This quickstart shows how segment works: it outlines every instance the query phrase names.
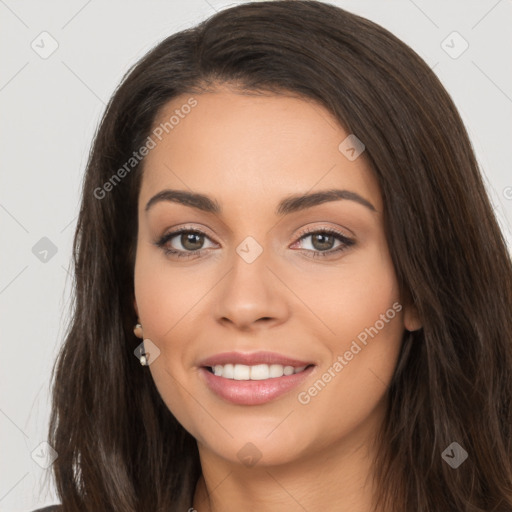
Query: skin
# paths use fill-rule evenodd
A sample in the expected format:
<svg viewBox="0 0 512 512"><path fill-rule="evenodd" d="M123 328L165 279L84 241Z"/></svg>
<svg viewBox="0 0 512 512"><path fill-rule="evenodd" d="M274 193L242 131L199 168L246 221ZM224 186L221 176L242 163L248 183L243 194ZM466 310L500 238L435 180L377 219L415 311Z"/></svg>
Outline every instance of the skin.
<svg viewBox="0 0 512 512"><path fill-rule="evenodd" d="M149 338L162 352L148 368L167 407L198 442L203 475L197 484L193 506L198 511L226 512L243 510L290 511L308 510L369 512L372 500L371 460L376 448L373 441L384 416L387 388L395 368L404 330L421 328L415 309L402 302L384 232L380 189L363 154L352 162L337 148L348 135L325 108L314 102L290 96L244 94L225 85L212 92L193 96L199 103L146 156L139 200L139 224L135 271L135 307L145 339ZM270 402L256 406L235 405L221 399L206 387L199 375L198 361L223 351L255 352L261 350L274 351L318 365L303 385ZM374 325L397 301L402 307L307 405L299 402L297 393L308 390L366 328ZM375 206L375 211L349 199L331 201L281 217L274 214L277 203L289 195L329 189L345 189L357 193ZM159 202L146 212L144 207L152 196L167 188L199 192L215 198L224 210L220 216L170 201ZM181 227L197 228L207 235L185 248L179 235L166 245L181 251L202 248L203 252L187 259L167 255L154 243L163 235ZM323 246L310 235L300 240L306 228L337 229L356 243L326 258L313 258L311 253L335 249L343 243L336 239ZM254 238L264 251L249 265L235 250L248 235ZM236 454L250 441L262 456L253 467L246 466ZM154 125L166 120L191 97L183 94L167 104Z"/></svg>

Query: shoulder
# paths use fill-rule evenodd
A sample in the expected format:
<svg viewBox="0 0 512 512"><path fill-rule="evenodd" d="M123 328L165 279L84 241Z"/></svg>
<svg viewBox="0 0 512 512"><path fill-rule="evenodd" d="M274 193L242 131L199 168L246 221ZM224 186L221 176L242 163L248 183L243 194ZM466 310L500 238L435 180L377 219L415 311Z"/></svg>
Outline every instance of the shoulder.
<svg viewBox="0 0 512 512"><path fill-rule="evenodd" d="M46 507L38 509L37 509L31 512L61 512L62 510L62 506L60 505L54 505Z"/></svg>

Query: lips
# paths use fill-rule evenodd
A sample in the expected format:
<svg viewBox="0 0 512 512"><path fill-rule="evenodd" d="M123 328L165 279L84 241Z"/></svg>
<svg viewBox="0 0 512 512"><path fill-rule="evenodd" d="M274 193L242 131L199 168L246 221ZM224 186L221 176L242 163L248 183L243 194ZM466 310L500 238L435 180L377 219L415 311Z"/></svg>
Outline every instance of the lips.
<svg viewBox="0 0 512 512"><path fill-rule="evenodd" d="M313 372L316 367L315 363L270 352L261 352L250 354L246 354L238 352L230 352L215 355L200 361L200 375L203 381L212 392L219 397L233 404L244 405L259 405L273 400L290 391L297 386Z"/></svg>

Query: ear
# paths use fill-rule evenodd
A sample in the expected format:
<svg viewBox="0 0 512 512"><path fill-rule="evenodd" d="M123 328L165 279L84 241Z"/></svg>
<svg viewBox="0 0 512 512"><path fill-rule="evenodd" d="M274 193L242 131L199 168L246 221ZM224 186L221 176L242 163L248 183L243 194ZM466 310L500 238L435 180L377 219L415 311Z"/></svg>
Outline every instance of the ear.
<svg viewBox="0 0 512 512"><path fill-rule="evenodd" d="M414 306L411 299L404 308L403 316L404 320L404 326L406 330L410 331L414 331L418 330L422 328L422 323L419 316L416 306Z"/></svg>

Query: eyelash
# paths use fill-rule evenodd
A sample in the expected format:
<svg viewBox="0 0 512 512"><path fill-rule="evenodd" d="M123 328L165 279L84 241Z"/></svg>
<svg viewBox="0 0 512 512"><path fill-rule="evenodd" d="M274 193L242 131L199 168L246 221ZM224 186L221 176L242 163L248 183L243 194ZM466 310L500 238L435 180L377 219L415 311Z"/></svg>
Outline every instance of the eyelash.
<svg viewBox="0 0 512 512"><path fill-rule="evenodd" d="M340 253L356 243L354 240L347 237L340 232L334 229L309 229L299 237L297 241L299 241L311 235L322 234L331 235L343 243L338 248L325 251L311 250L306 250L307 252L312 253L312 258L320 257L322 258L331 256L336 253ZM200 254L204 249L200 249L193 251L184 251L173 249L165 248L166 243L175 237L184 233L191 234L203 235L207 238L210 238L203 232L197 229L183 228L178 230L168 233L155 242L155 245L163 250L166 255L181 258L189 258Z"/></svg>

